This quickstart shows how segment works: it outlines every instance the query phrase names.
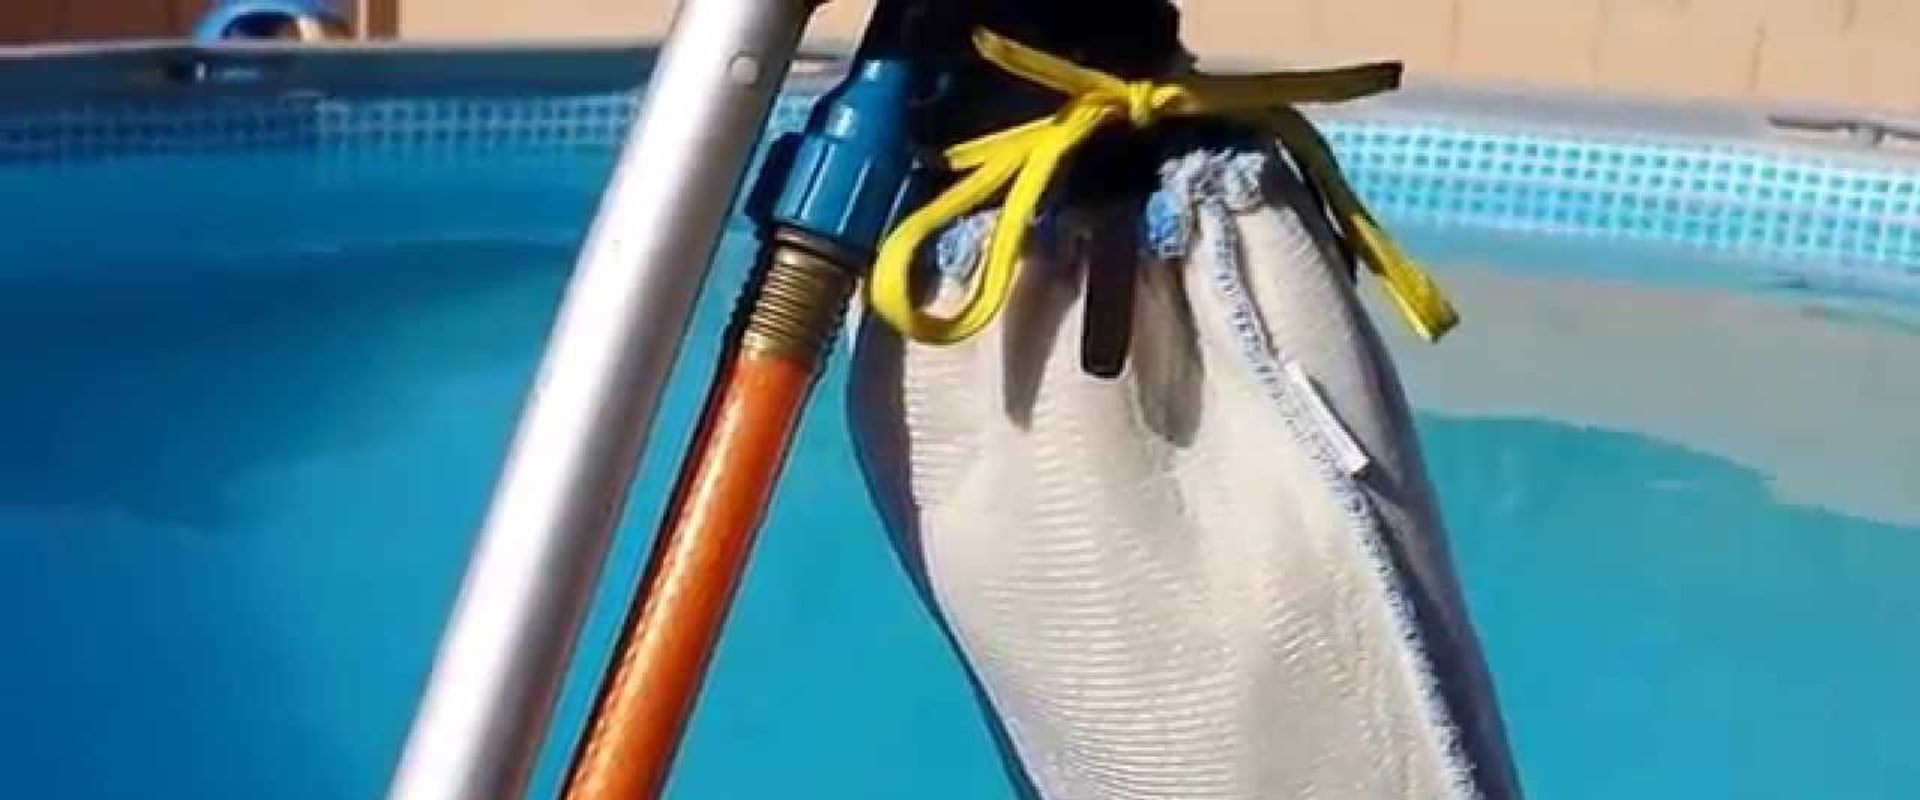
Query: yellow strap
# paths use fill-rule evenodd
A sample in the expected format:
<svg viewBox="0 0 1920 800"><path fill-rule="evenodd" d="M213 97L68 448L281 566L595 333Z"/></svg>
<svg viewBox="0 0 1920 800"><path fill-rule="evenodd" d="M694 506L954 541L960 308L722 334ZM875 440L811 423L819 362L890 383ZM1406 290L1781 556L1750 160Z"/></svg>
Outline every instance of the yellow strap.
<svg viewBox="0 0 1920 800"><path fill-rule="evenodd" d="M1186 75L1168 82L1128 81L1071 63L980 29L973 40L983 58L1013 74L1067 95L1069 100L1057 114L955 146L945 154L952 168L971 171L951 188L900 222L881 245L868 290L873 310L913 341L951 345L975 335L1001 313L1014 285L1026 233L1059 166L1077 146L1106 124L1123 121L1145 129L1166 116L1250 116L1269 126L1320 190L1359 254L1381 278L1420 336L1435 341L1457 323L1457 314L1434 283L1391 241L1347 184L1330 149L1308 121L1287 103L1346 101L1397 87L1400 65L1384 63L1335 70L1239 76ZM983 263L968 286L959 311L949 318L926 313L915 303L910 282L911 265L922 244L944 226L991 201L1006 188L1000 224L996 225Z"/></svg>
<svg viewBox="0 0 1920 800"><path fill-rule="evenodd" d="M1416 333L1429 342L1436 342L1459 323L1458 313L1432 278L1388 236L1347 183L1329 145L1304 115L1290 107L1282 106L1273 110L1269 125L1321 193L1363 261L1380 277L1398 307Z"/></svg>

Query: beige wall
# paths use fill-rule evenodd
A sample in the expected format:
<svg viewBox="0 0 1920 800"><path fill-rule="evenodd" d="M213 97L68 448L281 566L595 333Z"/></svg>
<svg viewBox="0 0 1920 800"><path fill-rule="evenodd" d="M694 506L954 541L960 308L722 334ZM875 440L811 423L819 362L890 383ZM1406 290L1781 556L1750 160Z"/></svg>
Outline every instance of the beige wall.
<svg viewBox="0 0 1920 800"><path fill-rule="evenodd" d="M631 37L637 34L655 35L662 33L678 0L400 0L399 24L401 36L411 38L462 39L504 36L528 38L588 37ZM845 39L856 37L873 0L831 0L819 11L810 31L829 37Z"/></svg>
<svg viewBox="0 0 1920 800"><path fill-rule="evenodd" d="M0 45L103 40L172 38L185 37L214 0L0 0ZM344 0L339 6L371 33L385 35L397 31L395 0Z"/></svg>
<svg viewBox="0 0 1920 800"><path fill-rule="evenodd" d="M0 0L0 43L22 43L90 39L145 38L185 34L210 0Z"/></svg>
<svg viewBox="0 0 1920 800"><path fill-rule="evenodd" d="M1418 73L1453 78L1577 86L1642 94L1751 97L1850 104L1920 112L1920 0L1185 0L1189 42L1203 54L1299 61L1334 61L1370 57L1404 57ZM419 39L474 39L588 37L627 38L659 34L670 15L675 0L352 0L373 34ZM208 0L0 0L0 42L182 35ZM822 12L814 31L827 38L853 39L871 0L833 0Z"/></svg>
<svg viewBox="0 0 1920 800"><path fill-rule="evenodd" d="M1579 86L1634 93L1676 96L1740 96L1853 104L1920 111L1920 0L1185 0L1189 42L1203 54L1318 61L1398 56L1422 73L1461 78ZM658 32L671 12L672 0L401 0L399 31L405 37L618 36ZM831 37L853 37L870 0L834 0L817 27Z"/></svg>

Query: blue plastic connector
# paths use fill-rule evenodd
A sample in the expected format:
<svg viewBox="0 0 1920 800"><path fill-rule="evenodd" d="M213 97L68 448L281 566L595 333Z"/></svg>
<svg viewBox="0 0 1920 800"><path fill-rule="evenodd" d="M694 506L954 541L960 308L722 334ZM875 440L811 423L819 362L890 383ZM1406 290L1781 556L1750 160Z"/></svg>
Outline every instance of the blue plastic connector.
<svg viewBox="0 0 1920 800"><path fill-rule="evenodd" d="M760 194L767 202L754 204L753 214L764 225L785 226L831 242L854 253L866 255L873 253L912 192L911 179L915 166L909 107L917 88L915 68L902 59L872 58L857 61L846 80L819 100L805 129L776 143L771 162L785 168L765 171L769 179L777 182L777 193Z"/></svg>
<svg viewBox="0 0 1920 800"><path fill-rule="evenodd" d="M302 19L313 21L324 27L344 31L349 27L348 19L333 0L227 0L216 4L200 18L192 34L194 41L205 45L227 40L271 38L271 31L279 25Z"/></svg>

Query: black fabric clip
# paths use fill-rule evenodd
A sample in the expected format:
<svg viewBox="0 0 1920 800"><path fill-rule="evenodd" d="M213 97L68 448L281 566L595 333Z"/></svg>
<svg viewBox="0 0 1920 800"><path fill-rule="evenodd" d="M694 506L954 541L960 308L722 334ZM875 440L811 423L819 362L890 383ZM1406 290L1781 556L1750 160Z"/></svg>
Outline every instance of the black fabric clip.
<svg viewBox="0 0 1920 800"><path fill-rule="evenodd" d="M1085 303L1080 355L1083 372L1090 376L1106 380L1116 379L1124 372L1132 341L1134 317L1133 310L1142 250L1138 220L1144 209L1139 203L1130 202L1115 214L1102 215L1092 234L1080 233L1076 235L1074 256L1086 282Z"/></svg>

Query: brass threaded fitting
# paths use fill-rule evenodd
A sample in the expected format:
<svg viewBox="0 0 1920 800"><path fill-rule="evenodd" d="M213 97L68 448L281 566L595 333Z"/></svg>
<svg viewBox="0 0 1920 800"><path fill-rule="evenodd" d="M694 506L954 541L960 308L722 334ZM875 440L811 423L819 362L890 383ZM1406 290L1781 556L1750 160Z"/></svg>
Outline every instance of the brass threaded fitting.
<svg viewBox="0 0 1920 800"><path fill-rule="evenodd" d="M856 286L856 265L830 245L794 231L777 232L758 260L734 319L741 350L762 355L777 355L820 365L831 348Z"/></svg>

